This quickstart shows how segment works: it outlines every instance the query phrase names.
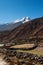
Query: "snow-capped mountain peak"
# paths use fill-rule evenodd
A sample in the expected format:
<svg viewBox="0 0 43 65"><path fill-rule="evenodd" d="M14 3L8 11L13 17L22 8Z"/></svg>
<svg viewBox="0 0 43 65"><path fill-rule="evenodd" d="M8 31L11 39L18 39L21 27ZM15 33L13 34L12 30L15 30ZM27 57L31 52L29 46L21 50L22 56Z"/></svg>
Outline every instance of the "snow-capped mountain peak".
<svg viewBox="0 0 43 65"><path fill-rule="evenodd" d="M29 21L30 20L29 17L23 17L25 18L18 19L13 22L0 25L0 31L7 31L5 30L9 31L13 29L22 24Z"/></svg>
<svg viewBox="0 0 43 65"><path fill-rule="evenodd" d="M15 23L20 22L24 23L29 21L31 19L28 17L23 17L25 18L18 19L15 21L13 22Z"/></svg>

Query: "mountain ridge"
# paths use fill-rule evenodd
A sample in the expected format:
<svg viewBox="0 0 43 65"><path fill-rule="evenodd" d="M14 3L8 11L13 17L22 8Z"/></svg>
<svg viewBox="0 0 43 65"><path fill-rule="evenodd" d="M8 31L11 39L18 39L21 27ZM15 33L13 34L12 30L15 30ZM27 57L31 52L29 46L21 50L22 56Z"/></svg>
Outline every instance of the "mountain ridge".
<svg viewBox="0 0 43 65"><path fill-rule="evenodd" d="M37 18L24 23L24 24L19 25L19 26L11 31L6 38L7 41L10 42L13 40L13 41L17 40L20 41L26 39L32 38L34 37L37 38L35 37L40 37L40 36L42 33L42 39L43 37L43 31L40 35L38 35L37 34L38 28L40 32L40 28L42 25L42 32L43 30L43 17L40 18ZM34 32L35 30L36 34L34 36ZM33 32L32 33L32 31L33 31ZM39 34L39 31L38 33Z"/></svg>
<svg viewBox="0 0 43 65"><path fill-rule="evenodd" d="M10 29L10 31L17 27L18 26L30 20L29 19L28 17L23 17L25 18L22 18L18 20L18 19L11 23L1 24L0 25L0 31L9 31Z"/></svg>

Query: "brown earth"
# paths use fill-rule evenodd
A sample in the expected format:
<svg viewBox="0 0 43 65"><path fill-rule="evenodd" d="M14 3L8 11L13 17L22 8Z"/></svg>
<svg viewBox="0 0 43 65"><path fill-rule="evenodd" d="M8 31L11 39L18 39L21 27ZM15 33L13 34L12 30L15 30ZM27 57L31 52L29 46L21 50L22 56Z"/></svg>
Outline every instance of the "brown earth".
<svg viewBox="0 0 43 65"><path fill-rule="evenodd" d="M43 17L41 18L34 19L23 24L22 24L16 28L12 30L9 34L4 37L3 36L3 41L7 40L6 41L8 42L9 40L9 42L13 41L13 43L16 39L16 41L20 41L26 39L32 38L36 38L40 37L38 38L43 38Z"/></svg>

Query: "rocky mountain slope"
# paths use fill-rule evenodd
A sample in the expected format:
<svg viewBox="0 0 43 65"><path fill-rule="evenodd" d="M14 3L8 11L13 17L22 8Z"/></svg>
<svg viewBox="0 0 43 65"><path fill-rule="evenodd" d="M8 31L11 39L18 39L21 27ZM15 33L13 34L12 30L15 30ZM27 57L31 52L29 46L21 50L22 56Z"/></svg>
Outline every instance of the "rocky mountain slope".
<svg viewBox="0 0 43 65"><path fill-rule="evenodd" d="M14 41L13 42L16 40L17 41L24 41L26 39L34 38L38 38L43 39L43 17L39 18L37 18L24 23L20 25L14 29L4 38L3 37L3 42L5 40L10 42Z"/></svg>
<svg viewBox="0 0 43 65"><path fill-rule="evenodd" d="M10 31L15 28L21 24L23 23L21 22L16 22L18 23L13 23L1 24L0 27L0 31Z"/></svg>
<svg viewBox="0 0 43 65"><path fill-rule="evenodd" d="M9 34L9 32L10 32L14 29L20 25L25 23L25 22L29 21L28 17L23 17L25 18L18 19L15 21L11 23L4 24L0 25L0 40L1 40Z"/></svg>

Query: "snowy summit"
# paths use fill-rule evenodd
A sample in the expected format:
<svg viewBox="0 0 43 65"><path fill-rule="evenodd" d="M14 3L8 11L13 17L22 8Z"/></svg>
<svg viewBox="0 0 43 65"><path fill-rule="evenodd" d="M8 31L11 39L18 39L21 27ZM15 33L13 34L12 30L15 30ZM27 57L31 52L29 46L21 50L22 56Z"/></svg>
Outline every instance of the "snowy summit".
<svg viewBox="0 0 43 65"><path fill-rule="evenodd" d="M30 18L28 17L23 17L25 18L18 19L13 22L15 23L20 22L24 23L30 21Z"/></svg>

